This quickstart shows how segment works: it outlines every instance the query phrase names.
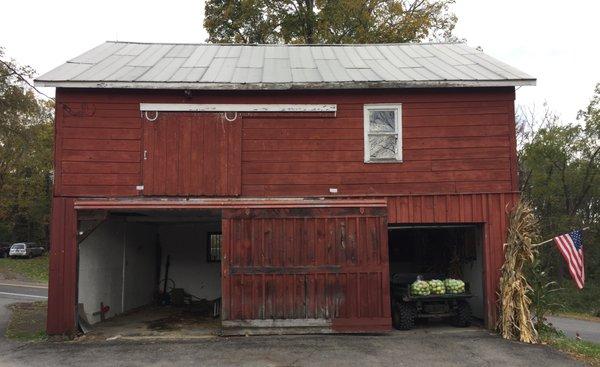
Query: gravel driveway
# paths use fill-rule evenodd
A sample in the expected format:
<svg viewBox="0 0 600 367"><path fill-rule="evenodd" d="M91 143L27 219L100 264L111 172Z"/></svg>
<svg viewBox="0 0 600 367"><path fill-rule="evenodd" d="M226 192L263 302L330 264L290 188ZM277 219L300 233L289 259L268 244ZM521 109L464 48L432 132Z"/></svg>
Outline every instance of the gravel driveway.
<svg viewBox="0 0 600 367"><path fill-rule="evenodd" d="M12 349L0 358L0 366L197 366L344 366L495 366L580 366L583 365L546 346L508 342L484 330L475 328L463 329L441 327L378 335L277 336L213 338L193 341L126 341L122 340L91 342L34 343Z"/></svg>

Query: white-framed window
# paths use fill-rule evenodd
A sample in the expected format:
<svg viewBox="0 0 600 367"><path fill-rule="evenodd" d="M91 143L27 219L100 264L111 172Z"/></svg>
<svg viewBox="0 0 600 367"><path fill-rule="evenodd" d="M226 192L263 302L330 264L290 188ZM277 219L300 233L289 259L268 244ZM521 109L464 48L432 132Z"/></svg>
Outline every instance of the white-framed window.
<svg viewBox="0 0 600 367"><path fill-rule="evenodd" d="M364 163L383 162L402 162L402 129L401 125L402 119L401 110L402 104L366 104L364 107Z"/></svg>

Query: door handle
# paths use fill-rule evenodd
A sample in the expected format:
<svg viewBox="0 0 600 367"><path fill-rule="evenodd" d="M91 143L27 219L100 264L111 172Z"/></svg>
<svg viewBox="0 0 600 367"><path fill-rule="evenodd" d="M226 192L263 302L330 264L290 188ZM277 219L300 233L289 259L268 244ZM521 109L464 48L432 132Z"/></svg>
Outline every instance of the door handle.
<svg viewBox="0 0 600 367"><path fill-rule="evenodd" d="M146 160L148 159L148 154L147 150L144 150L143 155L143 159Z"/></svg>

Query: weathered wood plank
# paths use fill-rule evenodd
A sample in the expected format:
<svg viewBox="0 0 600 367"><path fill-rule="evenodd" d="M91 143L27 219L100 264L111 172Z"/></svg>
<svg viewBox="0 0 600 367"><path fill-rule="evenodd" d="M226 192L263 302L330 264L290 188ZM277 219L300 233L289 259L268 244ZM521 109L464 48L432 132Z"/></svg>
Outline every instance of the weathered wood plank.
<svg viewBox="0 0 600 367"><path fill-rule="evenodd" d="M60 111L57 115L56 171L55 192L61 193L61 168L67 174L144 174L143 180L148 196L153 192L179 196L226 195L288 196L293 195L329 195L329 186L337 186L340 194L365 195L437 192L514 190L516 177L513 104L514 92L513 88L480 88L472 89L372 91L284 92L198 92L183 101L178 91L132 91L58 90L57 97ZM337 104L337 116L317 114L241 114L235 122L221 125L225 130L200 131L183 124L173 136L169 125L146 132L148 122L140 115L139 103L264 103ZM390 164L363 164L363 104L384 102L403 103L403 162ZM95 194L101 191L99 182L111 179L99 177L95 184L89 180ZM201 115L197 113L182 113L182 120ZM142 162L143 151L151 149L148 160ZM169 118L167 113L160 112L158 121ZM224 155L213 159L215 151L224 151ZM107 195L115 191L107 184ZM61 107L68 104L68 112ZM511 185L506 185L507 176Z"/></svg>

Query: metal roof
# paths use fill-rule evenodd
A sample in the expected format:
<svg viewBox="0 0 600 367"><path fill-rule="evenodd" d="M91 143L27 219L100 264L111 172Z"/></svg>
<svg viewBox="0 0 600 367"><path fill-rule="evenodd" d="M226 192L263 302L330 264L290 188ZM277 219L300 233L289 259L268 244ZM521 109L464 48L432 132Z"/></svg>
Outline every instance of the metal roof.
<svg viewBox="0 0 600 367"><path fill-rule="evenodd" d="M186 44L107 42L38 77L35 81L37 86L60 87L169 89L287 89L368 88L446 87L535 85L535 78L464 44L456 43L339 45L258 45L224 44Z"/></svg>

